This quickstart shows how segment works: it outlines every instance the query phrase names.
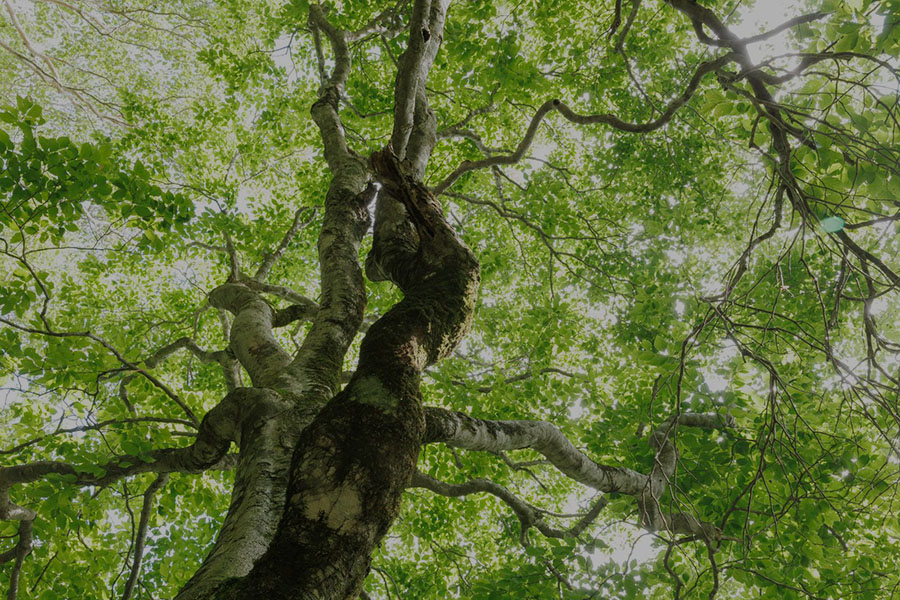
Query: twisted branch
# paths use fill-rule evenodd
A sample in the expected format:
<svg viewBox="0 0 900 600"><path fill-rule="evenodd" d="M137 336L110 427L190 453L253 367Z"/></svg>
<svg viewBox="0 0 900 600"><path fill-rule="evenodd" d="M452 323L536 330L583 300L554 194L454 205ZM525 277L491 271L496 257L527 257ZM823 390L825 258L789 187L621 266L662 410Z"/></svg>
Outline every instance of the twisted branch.
<svg viewBox="0 0 900 600"><path fill-rule="evenodd" d="M533 117L525 134L513 153L506 155L498 155L475 161L465 161L431 190L437 195L443 194L461 175L469 172L490 167L515 164L521 160L533 142L539 126L547 114L555 110L570 122L583 125L604 124L618 130L634 133L647 133L665 126L680 108L693 96L704 76L719 69L737 59L737 54L730 52L720 57L703 63L697 68L683 93L670 102L659 117L646 123L633 123L627 122L612 114L608 113L593 115L580 115L557 99L549 100L540 106Z"/></svg>

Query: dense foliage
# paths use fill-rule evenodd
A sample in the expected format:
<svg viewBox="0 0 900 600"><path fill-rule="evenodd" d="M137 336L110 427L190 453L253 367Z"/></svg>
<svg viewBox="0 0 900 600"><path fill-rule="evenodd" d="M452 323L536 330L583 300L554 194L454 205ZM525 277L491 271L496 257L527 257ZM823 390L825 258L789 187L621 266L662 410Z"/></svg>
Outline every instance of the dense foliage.
<svg viewBox="0 0 900 600"><path fill-rule="evenodd" d="M449 221L481 262L481 286L472 330L452 356L425 371L422 401L483 419L549 421L596 463L655 473L662 453L659 430L677 446L679 464L660 503L715 527L709 537L651 526L630 494L600 493L565 475L532 449L495 453L423 445L417 469L436 479L470 488L406 490L401 513L376 554L364 588L372 598L615 598L652 597L889 598L900 585L900 530L895 503L900 473L900 0L832 0L784 5L786 23L752 24L752 3L732 0L462 1L451 3L427 89L439 139L423 179L438 196ZM229 391L229 316L207 302L212 289L267 264L270 305L279 311L320 294L317 245L331 173L310 111L338 58L306 0L202 2L3 0L0 14L0 218L0 558L3 582L22 598L173 598L206 557L230 502L233 460L200 473L155 473L156 451L191 445L202 417ZM398 57L406 50L413 2L339 2L321 11L332 27L349 32L349 74L339 109L348 145L364 158L385 147L392 133ZM401 297L393 284L366 282L369 302L361 331L345 357L345 371L354 371L364 330ZM310 325L301 318L273 331L288 353L300 347ZM715 429L666 426L680 414L718 414Z"/></svg>

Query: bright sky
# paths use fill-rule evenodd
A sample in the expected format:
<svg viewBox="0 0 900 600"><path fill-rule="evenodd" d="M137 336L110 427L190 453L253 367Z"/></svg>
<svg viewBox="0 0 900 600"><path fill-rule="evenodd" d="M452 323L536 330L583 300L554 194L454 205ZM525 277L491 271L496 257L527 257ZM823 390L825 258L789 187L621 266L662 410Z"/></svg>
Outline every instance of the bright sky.
<svg viewBox="0 0 900 600"><path fill-rule="evenodd" d="M748 37L769 30L793 17L803 13L796 0L785 1L777 0L759 0L755 5L748 9L739 9L738 13L742 18L739 24L734 25L730 28L738 35L742 37ZM749 50L753 59L757 62L761 56L777 54L791 51L786 45L787 37L787 31L765 41L750 45Z"/></svg>

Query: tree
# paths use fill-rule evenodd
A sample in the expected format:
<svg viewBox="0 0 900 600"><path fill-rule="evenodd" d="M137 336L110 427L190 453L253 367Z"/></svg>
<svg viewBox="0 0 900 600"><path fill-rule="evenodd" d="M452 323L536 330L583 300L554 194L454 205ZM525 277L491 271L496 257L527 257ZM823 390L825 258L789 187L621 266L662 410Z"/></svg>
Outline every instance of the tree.
<svg viewBox="0 0 900 600"><path fill-rule="evenodd" d="M5 389L0 456L0 557L9 598L504 598L667 597L888 598L899 585L900 528L895 517L900 432L900 281L899 4L897 0L830 0L801 7L761 33L743 32L741 2L685 0L545 3L426 0L328 5L245 2L153 4L48 0L25 5L4 0L0 63L7 109L0 113L0 266L0 381ZM643 557L622 559L613 546L643 539Z"/></svg>

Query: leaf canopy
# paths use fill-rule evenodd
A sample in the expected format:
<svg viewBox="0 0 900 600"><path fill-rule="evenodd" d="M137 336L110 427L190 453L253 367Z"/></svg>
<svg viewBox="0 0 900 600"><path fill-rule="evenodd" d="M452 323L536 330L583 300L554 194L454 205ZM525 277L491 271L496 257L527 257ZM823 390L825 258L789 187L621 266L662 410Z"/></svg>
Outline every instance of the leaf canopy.
<svg viewBox="0 0 900 600"><path fill-rule="evenodd" d="M716 545L640 528L635 502L613 494L598 519L575 538L527 533L506 504L485 493L458 500L412 488L365 584L372 597L433 598L669 597L888 598L899 580L900 528L895 514L900 432L900 141L900 1L863 0L789 3L785 18L815 15L747 44L749 63L710 39L710 24L691 25L690 13L708 11L748 39L751 3L730 1L504 2L453 2L428 87L440 138L424 178L440 195L447 217L482 262L482 284L474 326L458 352L426 373L423 401L485 419L549 420L596 462L651 472L657 456L646 436L674 413L711 412L734 418L735 427L722 431L678 429L679 468L663 502L722 528ZM320 287L316 247L330 175L309 109L334 58L309 23L308 2L143 2L5 3L0 25L0 336L0 466L62 460L76 469L10 488L11 501L36 512L33 551L21 567L21 597L119 598L132 563L142 495L155 476L142 470L108 483L107 474L153 462L152 451L191 444L197 422L227 391L219 365L195 352L157 352L184 336L210 352L226 347L220 321L205 299L232 271L231 255L252 271L277 247L293 222L299 227L268 279L315 299ZM363 32L349 42L352 66L340 112L348 143L362 157L386 146L392 128L397 59L406 47L410 3L352 2L333 5L327 15L336 28ZM174 473L155 496L137 597L172 597L202 562L228 506L232 474L214 470L199 474ZM529 449L502 456L426 446L419 470L453 484L483 477L509 489L565 531L597 500L596 493L540 463ZM543 103L555 99L592 122L577 122L555 107L540 121L520 159L467 169L485 158L514 157ZM400 293L387 283L367 283L369 323L397 302ZM298 345L308 329L303 323L275 330L285 349ZM0 539L16 539L19 520L3 520ZM621 126L659 121L659 127L637 133ZM354 369L360 336L346 357L346 371ZM291 302L272 296L275 309Z"/></svg>

